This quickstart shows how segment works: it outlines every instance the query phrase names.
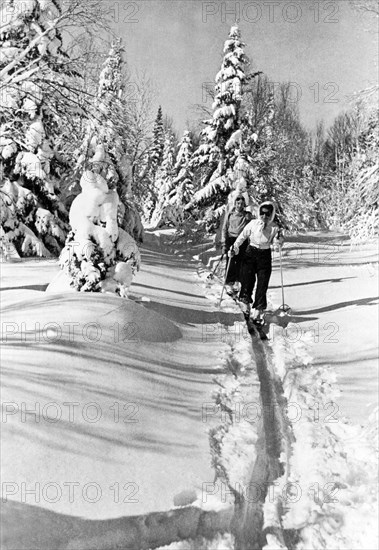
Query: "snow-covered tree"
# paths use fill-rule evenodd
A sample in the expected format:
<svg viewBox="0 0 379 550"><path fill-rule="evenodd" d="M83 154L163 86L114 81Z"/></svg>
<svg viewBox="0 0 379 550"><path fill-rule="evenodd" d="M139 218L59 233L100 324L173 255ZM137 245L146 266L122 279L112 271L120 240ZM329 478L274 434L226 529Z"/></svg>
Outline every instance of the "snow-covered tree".
<svg viewBox="0 0 379 550"><path fill-rule="evenodd" d="M53 25L62 13L58 3L44 0L6 0L0 9L0 75L1 81L0 90L2 106L0 133L0 151L5 183L1 190L5 203L9 205L7 217L2 226L2 240L5 247L15 247L18 253L25 255L31 254L46 255L59 252L65 240L65 210L58 196L60 170L62 166L61 160L54 149L54 142L63 125L56 99L48 94L54 93L50 85L58 86L71 78L66 69L67 57L64 52L60 33Z"/></svg>
<svg viewBox="0 0 379 550"><path fill-rule="evenodd" d="M85 292L106 292L115 293L123 297L127 297L127 291L132 281L133 275L140 265L140 253L135 241L127 232L118 226L118 216L120 204L120 200L116 189L109 189L106 180L99 174L88 170L83 173L80 183L82 191L73 201L70 211L70 224L72 230L67 238L66 245L60 256L60 264L66 279L75 290Z"/></svg>
<svg viewBox="0 0 379 550"><path fill-rule="evenodd" d="M61 266L74 288L80 291L102 292L109 291L125 296L135 271L140 266L140 254L134 238L142 242L143 229L137 210L133 204L131 190L131 178L127 180L129 166L125 149L123 118L123 90L121 41L117 40L113 44L100 75L98 90L92 114L89 120L83 144L78 153L77 167L83 170L80 182L81 192L73 201L70 211L70 220L71 230L60 259Z"/></svg>
<svg viewBox="0 0 379 550"><path fill-rule="evenodd" d="M132 175L132 191L135 199L141 206L146 200L148 185L149 156L152 121L152 112L153 90L151 81L143 72L142 75L135 74L129 74L125 85L126 91L130 93L132 100L124 103L124 110L126 118L126 128L125 137L127 153L130 160Z"/></svg>
<svg viewBox="0 0 379 550"><path fill-rule="evenodd" d="M379 229L379 165L377 152L379 145L379 123L376 102L371 100L367 103L358 103L350 112L339 115L329 131L329 136L324 145L329 157L329 163L323 171L322 176L316 190L316 198L321 201L321 212L326 225L337 227L348 232L356 242L363 241L377 236Z"/></svg>
<svg viewBox="0 0 379 550"><path fill-rule="evenodd" d="M90 119L87 126L86 136L78 153L77 169L81 174L86 167L87 162L99 164L107 183L113 183L117 188L119 194L130 194L130 183L127 179L128 175L128 165L123 140L123 106L122 102L123 92L123 77L122 73L123 65L121 40L117 39L113 43L101 70L97 93Z"/></svg>
<svg viewBox="0 0 379 550"><path fill-rule="evenodd" d="M140 160L140 169L138 175L139 188L138 193L143 209L143 217L146 223L150 223L158 198L158 191L156 188L157 173L162 163L164 150L165 136L163 115L161 106L160 105L154 122L153 134L149 141L148 146Z"/></svg>
<svg viewBox="0 0 379 550"><path fill-rule="evenodd" d="M312 220L316 219L315 206L311 193L309 163L310 159L309 146L310 136L301 125L298 111L290 95L291 89L287 83L280 84L275 94L272 85L265 75L260 75L250 83L243 101L243 120L241 126L241 150L233 170L237 186L244 184L251 204L256 205L267 199L276 200L278 221L290 229L303 229L307 226L314 228Z"/></svg>
<svg viewBox="0 0 379 550"><path fill-rule="evenodd" d="M191 165L192 153L192 142L189 130L185 130L181 141L179 144L175 167L176 176L173 181L173 187L168 197L168 203L179 210L183 210L184 206L192 200L194 194L193 173Z"/></svg>
<svg viewBox="0 0 379 550"><path fill-rule="evenodd" d="M161 164L163 159L165 140L162 109L161 106L159 106L156 118L154 124L153 135L153 139L151 148L150 153L150 175L153 180L158 169Z"/></svg>
<svg viewBox="0 0 379 550"><path fill-rule="evenodd" d="M76 46L76 56L72 58L66 53L70 49L69 34L65 33L65 48L62 37L67 29L75 36L74 44L79 41L80 36L106 27L107 14L99 18L99 1L95 0L85 7L77 0L4 0L0 8L0 94L2 109L0 116L0 159L4 185L0 191L4 202L9 205L7 220L2 227L2 241L4 248L11 247L22 255L33 254L45 255L58 253L62 247L68 227L68 215L62 201L61 188L62 178L71 168L71 157L66 154L77 138L72 133L72 123L83 115L81 64L83 60Z"/></svg>
<svg viewBox="0 0 379 550"><path fill-rule="evenodd" d="M213 208L219 206L218 201L222 206L220 213L223 209L225 198L230 189L230 181L228 172L232 169L236 158L235 151L238 141L232 138L240 131L241 117L240 109L243 93L243 86L246 80L245 65L249 62L244 52L244 46L238 26L234 25L230 30L229 37L224 46L224 55L220 70L216 76L216 80L212 119L205 122L207 127L202 131L202 141L193 158L193 167L204 167L200 185L200 190L196 192L193 203L212 200Z"/></svg>
<svg viewBox="0 0 379 550"><path fill-rule="evenodd" d="M191 159L192 155L192 143L190 133L188 130L185 130L183 134L182 140L180 142L178 146L178 152L176 157L175 170L179 172L183 169L187 170L190 164Z"/></svg>
<svg viewBox="0 0 379 550"><path fill-rule="evenodd" d="M168 197L173 188L175 173L175 140L173 135L170 133L165 137L162 162L157 171L154 182L154 194L156 198L155 207L151 219L151 225L157 227L163 223L164 223L163 217Z"/></svg>
<svg viewBox="0 0 379 550"><path fill-rule="evenodd" d="M112 45L108 56L104 63L100 75L98 89L91 115L89 119L83 143L76 154L78 158L76 167L80 174L87 169L101 174L110 188L115 188L121 200L122 217L123 221L122 226L140 243L143 239L143 230L141 221L133 198L131 186L132 182L131 163L128 158L127 151L127 143L124 136L127 132L127 119L124 115L124 96L123 65L121 40L117 39Z"/></svg>
<svg viewBox="0 0 379 550"><path fill-rule="evenodd" d="M178 147L175 164L173 166L173 136L166 141L163 163L158 173L160 186L159 199L153 217L152 222L155 227L164 224L171 224L177 227L183 222L185 213L184 208L191 200L194 194L193 175L191 166L192 150L192 146L190 132L186 130Z"/></svg>

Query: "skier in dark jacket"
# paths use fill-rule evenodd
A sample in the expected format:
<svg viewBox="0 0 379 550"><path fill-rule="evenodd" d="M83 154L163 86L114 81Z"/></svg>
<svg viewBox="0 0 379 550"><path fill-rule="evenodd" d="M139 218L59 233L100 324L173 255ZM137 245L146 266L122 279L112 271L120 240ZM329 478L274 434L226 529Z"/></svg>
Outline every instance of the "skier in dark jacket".
<svg viewBox="0 0 379 550"><path fill-rule="evenodd" d="M252 294L256 283L255 297L253 305L252 318L259 322L263 322L263 313L267 306L267 299L266 295L272 270L271 244L277 249L282 245L283 239L280 233L279 227L274 223L275 211L275 205L270 201L266 201L259 206L258 213L258 218L251 221L243 230L235 242L232 249L228 253L232 256L240 252L240 248L247 242L248 244L242 261L241 270L241 288L239 298L243 306L244 313L249 316L250 310L250 305L252 301Z"/></svg>
<svg viewBox="0 0 379 550"><path fill-rule="evenodd" d="M252 214L245 209L246 205L245 198L241 195L237 195L234 201L234 205L231 210L226 212L221 235L222 253L226 254L233 245L240 234L247 225L252 220ZM240 281L240 272L241 262L248 243L241 245L241 250L231 258L226 279L226 289L228 293L233 293L233 285Z"/></svg>

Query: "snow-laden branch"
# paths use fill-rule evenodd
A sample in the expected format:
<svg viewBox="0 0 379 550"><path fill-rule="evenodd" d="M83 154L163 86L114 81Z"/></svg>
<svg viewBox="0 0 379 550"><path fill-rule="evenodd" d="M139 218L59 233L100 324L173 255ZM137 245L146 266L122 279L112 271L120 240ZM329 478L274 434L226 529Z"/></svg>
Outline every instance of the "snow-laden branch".
<svg viewBox="0 0 379 550"><path fill-rule="evenodd" d="M55 29L60 21L65 17L62 15L57 18L53 20L48 28L43 32L32 40L24 50L24 51L17 55L17 57L2 70L0 72L0 79L9 74L9 72L25 58L31 50L41 42L43 37L48 35L51 31Z"/></svg>

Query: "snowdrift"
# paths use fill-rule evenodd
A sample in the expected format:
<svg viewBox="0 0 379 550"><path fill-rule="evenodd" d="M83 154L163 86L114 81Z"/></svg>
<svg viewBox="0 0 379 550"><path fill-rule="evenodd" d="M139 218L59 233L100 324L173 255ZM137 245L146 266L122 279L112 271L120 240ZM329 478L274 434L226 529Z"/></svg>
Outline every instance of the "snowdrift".
<svg viewBox="0 0 379 550"><path fill-rule="evenodd" d="M204 290L194 274L195 266L169 252L144 249L143 267L131 290L144 298L143 305L108 295L76 293L51 294L42 292L56 272L57 266L50 262L24 262L4 265L3 335L3 446L4 516L3 543L8 549L63 548L153 548L175 541L191 539L196 548L207 547L209 538L230 546L230 526L234 515L233 498L225 478L215 479L215 468L221 477L228 463L253 451L256 438L254 429L246 442L239 436L242 449L231 433L240 426L223 428L224 418L216 400L221 382L238 393L238 384L231 385L223 379L243 373L243 390L253 400L259 399L257 382L252 386L248 381L255 379L248 336L241 339L242 357L234 359L235 335L241 328L243 318L235 307L221 313L204 295ZM212 430L228 443L229 449L218 462L217 450L210 443L209 434Z"/></svg>

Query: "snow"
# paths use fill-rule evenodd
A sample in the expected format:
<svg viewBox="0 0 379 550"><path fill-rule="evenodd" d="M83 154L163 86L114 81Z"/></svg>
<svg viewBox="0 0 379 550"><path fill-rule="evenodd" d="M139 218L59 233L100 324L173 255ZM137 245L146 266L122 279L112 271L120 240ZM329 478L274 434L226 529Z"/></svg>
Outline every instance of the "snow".
<svg viewBox="0 0 379 550"><path fill-rule="evenodd" d="M43 140L45 137L45 132L43 124L41 120L37 120L30 125L26 133L26 144L29 151L33 152L38 146L42 144ZM37 108L34 102L27 99L24 103L24 110L36 110ZM35 107L26 106L26 102L31 102L29 103Z"/></svg>
<svg viewBox="0 0 379 550"><path fill-rule="evenodd" d="M266 348L268 355L272 354L273 376L279 379L289 404L288 413L282 410L283 418L291 419L293 440L288 441L288 434L282 431L282 440L290 449L289 455L282 453L281 460L286 472L281 478L273 480L264 505L264 527L269 534L264 550L286 547L278 534L284 526L288 534L297 532L290 546L297 549L339 548L378 548L377 531L378 505L376 490L378 469L378 388L377 357L378 313L377 305L378 271L378 255L375 241L355 248L344 235L330 232L290 237L284 248L283 260L286 303L292 307L291 323L278 313L271 316L270 341ZM276 254L269 292L270 306L275 311L281 304L279 258Z"/></svg>
<svg viewBox="0 0 379 550"><path fill-rule="evenodd" d="M97 542L112 536L116 531L104 523L94 535L94 522L78 525L78 518L127 521L129 517L152 512L192 508L228 514L234 498L226 490L247 485L257 456L262 425L239 413L239 405L260 403L259 386L250 340L237 305L225 295L221 310L217 308L221 285L207 281L206 272L188 258L189 242L169 248L161 244L174 232L166 230L149 234L144 250L142 268L129 289L135 301L102 294L42 293L58 271L57 261L20 261L2 265L3 347L3 403L10 403L3 428L4 480L11 483L6 526L14 537L8 548L28 548L37 535L44 548L60 547L64 535L66 547L79 548L97 548ZM353 250L341 234L314 234L288 239L284 249L285 300L293 307L292 322L286 327L285 318L277 316L270 332L274 371L289 402L297 404L302 415L294 421L298 409L294 405L288 411L295 439L288 457L282 453L285 475L277 480L264 505L267 548L284 548L273 527L280 529L277 506L286 484L302 488L302 499L285 504L283 526L299 534L292 548L374 548L377 505L373 484L376 475L375 420L362 406L372 400L371 412L377 404L375 382L378 373L371 371L366 358L373 357L377 331L376 307L377 261L375 247L369 245ZM210 541L190 540L172 544L171 548L233 548L235 543L229 532ZM37 482L62 489L62 497L54 502L53 491L36 503L34 494L21 495L22 482L29 489ZM276 255L269 296L274 309L281 300L279 263ZM87 483L102 490L99 501L89 502L94 493L82 493ZM78 492L71 503L66 483L77 482ZM22 413L22 402L27 409L41 408L40 422L30 413ZM349 363L341 364L343 359L354 361L355 382L350 379ZM123 280L129 273L125 264L116 272ZM337 318L338 332L323 328ZM66 521L66 528L54 530L55 521ZM67 403L76 403L71 422ZM353 301L355 324L347 314ZM324 501L329 495L337 495L337 503ZM338 422L326 422L327 415L338 418ZM102 414L95 423L91 421L100 409ZM136 503L129 498L136 488ZM118 486L120 499L113 497ZM213 265L218 256L211 252ZM331 342L337 333L340 342ZM20 454L21 445L29 451Z"/></svg>
<svg viewBox="0 0 379 550"><path fill-rule="evenodd" d="M10 46L6 46L4 45L1 50L2 56L2 62L7 63L13 61L21 51L19 48Z"/></svg>
<svg viewBox="0 0 379 550"><path fill-rule="evenodd" d="M23 235L24 239L21 248L23 254L27 256L32 255L50 257L50 254L43 244L28 227L21 223L19 225L20 231Z"/></svg>
<svg viewBox="0 0 379 550"><path fill-rule="evenodd" d="M46 498L37 503L29 496L23 507L27 515L27 504L36 505L41 512L40 520L49 511L69 515L68 523L75 521L75 516L94 520L130 516L171 509L183 493L195 493L201 507L203 484L214 481L209 444L208 430L220 421L220 415L212 415L205 423L202 417L203 403L212 403L212 393L216 387L214 379L226 373L226 358L232 346L216 337L206 339L209 327L227 325L232 329L234 321L241 320L241 314L220 312L204 295L204 290L195 275L195 266L171 254L148 248L144 250L143 268L132 285L133 294L145 296L144 306L109 295L76 293L48 294L42 292L59 268L55 262L25 260L20 263L3 265L3 327L7 327L3 358L3 402L25 404L28 409L40 404L41 409L54 402L37 423L29 413L24 423L19 415L10 414L3 433L3 454L8 457L3 470L3 480L30 485L54 483L64 490L64 496L55 502ZM102 489L102 497L96 504L82 497L82 489L89 483L96 484ZM63 483L78 482L79 491L72 503ZM64 403L80 403L71 423ZM225 509L218 495L211 508ZM96 422L89 421L101 407L102 417ZM20 493L10 496L12 503L23 501ZM115 503L114 490L118 482L121 497ZM53 536L48 527L39 540ZM138 490L135 502L129 497L136 486ZM54 423L54 414L62 410L62 418ZM28 447L27 454L18 452L21 444ZM19 530L13 529L14 536L24 537ZM245 352L242 363L247 363L250 356ZM32 536L38 529L38 522L32 526ZM16 328L23 327L25 339ZM121 419L114 420L117 410Z"/></svg>
<svg viewBox="0 0 379 550"><path fill-rule="evenodd" d="M240 147L241 145L241 137L242 139L241 130L239 129L234 132L233 133L227 142L225 146L226 150L231 149L229 148L234 148L238 146Z"/></svg>
<svg viewBox="0 0 379 550"><path fill-rule="evenodd" d="M3 149L2 150L2 155L4 159L7 159L13 156L17 151L17 146L12 140L8 140L8 143L4 145Z"/></svg>
<svg viewBox="0 0 379 550"><path fill-rule="evenodd" d="M292 307L292 322L287 325L284 318L277 317L279 325L272 324L271 339L274 355L274 368L284 387L284 394L291 405L287 416L292 419L293 438L289 460L282 456L286 473L274 482L273 491L265 504L265 528L275 525L273 510L284 506L283 528L298 532L291 547L298 549L340 548L378 548L377 530L378 504L376 490L378 467L378 438L372 435L378 431L378 383L376 351L372 346L377 339L378 329L377 308L371 306L377 302L378 274L378 261L375 243L352 247L342 234L314 234L292 239L285 249L284 259L285 277L285 299ZM274 308L280 304L278 292L271 289L271 300ZM273 546L269 543L265 548L273 548L279 542L274 536ZM271 288L278 286L278 272ZM290 487L292 494L287 495L285 487Z"/></svg>
<svg viewBox="0 0 379 550"><path fill-rule="evenodd" d="M87 170L83 173L80 183L82 191L72 202L69 216L72 233L60 257L60 264L65 276L59 274L48 291L67 291L70 287L68 280L77 290L88 291L115 292L125 297L135 271L139 269L140 263L140 253L137 245L132 236L118 226L118 215L121 202L115 189L109 189L105 179L99 174Z"/></svg>
<svg viewBox="0 0 379 550"><path fill-rule="evenodd" d="M327 369L313 366L309 350L312 334L308 333L305 340L291 345L279 336L274 345L276 355L275 364L281 363L278 373L283 382L286 397L292 408L296 407L295 420L292 424L294 439L285 475L274 482L274 498L266 499L266 526L271 516L272 502L284 502L285 511L283 519L284 529L298 531L298 540L294 548L337 548L341 549L356 548L376 549L378 544L375 533L377 525L378 511L377 496L372 486L377 474L377 447L370 437L370 430L351 425L338 416L338 392L335 373ZM323 411L319 419L319 410L331 412L327 416Z"/></svg>
<svg viewBox="0 0 379 550"><path fill-rule="evenodd" d="M378 331L378 257L376 243L352 247L346 236L331 232L326 234L312 233L306 238L288 238L283 250L283 261L285 292L285 300L292 308L295 334L293 340L303 341L305 332L312 332L310 353L317 366L335 368L337 375L337 381L342 391L338 404L340 414L360 423L364 422L378 403L377 352L375 344ZM280 279L278 270L273 275L269 295L274 305L278 306L281 302Z"/></svg>

